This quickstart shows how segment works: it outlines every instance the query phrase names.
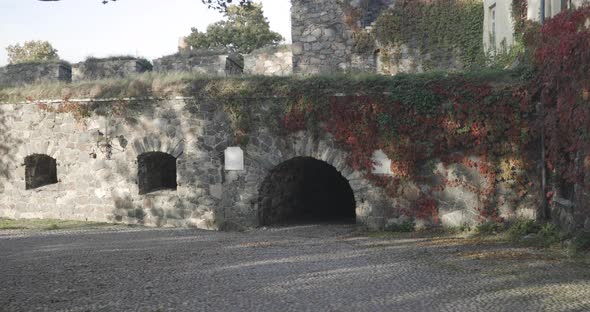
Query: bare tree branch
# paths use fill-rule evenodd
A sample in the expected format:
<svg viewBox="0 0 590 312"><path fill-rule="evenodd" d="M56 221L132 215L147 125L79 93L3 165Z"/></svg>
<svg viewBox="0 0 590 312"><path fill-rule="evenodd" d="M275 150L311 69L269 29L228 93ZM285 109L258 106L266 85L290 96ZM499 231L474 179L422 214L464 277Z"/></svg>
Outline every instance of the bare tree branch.
<svg viewBox="0 0 590 312"><path fill-rule="evenodd" d="M246 5L250 5L252 2L252 0L200 0L210 8L218 10L224 12L227 10L227 6L233 4L237 4L242 6ZM118 0L100 0L103 4L107 4L112 1L112 2L116 2ZM48 2L61 1L59 0L37 0L40 1L44 2Z"/></svg>

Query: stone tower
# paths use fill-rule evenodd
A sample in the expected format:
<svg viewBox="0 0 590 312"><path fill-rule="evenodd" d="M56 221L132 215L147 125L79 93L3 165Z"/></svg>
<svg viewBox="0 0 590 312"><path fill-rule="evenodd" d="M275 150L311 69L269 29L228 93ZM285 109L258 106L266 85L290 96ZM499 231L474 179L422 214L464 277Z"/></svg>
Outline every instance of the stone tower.
<svg viewBox="0 0 590 312"><path fill-rule="evenodd" d="M366 69L367 64L358 64L359 57L354 55L353 50L354 41L353 36L354 32L370 26L377 18L383 9L390 7L394 1L390 0L292 0L291 16L292 26L293 58L293 73L298 74L313 74L352 71L358 68Z"/></svg>

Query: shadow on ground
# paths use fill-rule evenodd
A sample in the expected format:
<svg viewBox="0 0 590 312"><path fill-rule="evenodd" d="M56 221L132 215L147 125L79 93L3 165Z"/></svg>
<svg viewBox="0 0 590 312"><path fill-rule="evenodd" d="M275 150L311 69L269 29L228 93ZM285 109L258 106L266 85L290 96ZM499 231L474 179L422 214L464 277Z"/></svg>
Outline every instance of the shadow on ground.
<svg viewBox="0 0 590 312"><path fill-rule="evenodd" d="M352 225L306 225L255 230L244 233L229 233L173 229L150 229L98 230L73 234L66 231L0 238L0 275L5 280L0 287L0 305L10 311L34 310L39 309L76 311L95 310L166 310L185 311L206 310L229 311L327 310L338 311L582 311L590 308L590 266L570 261L535 250L488 242L463 241L459 238L379 238L359 234Z"/></svg>

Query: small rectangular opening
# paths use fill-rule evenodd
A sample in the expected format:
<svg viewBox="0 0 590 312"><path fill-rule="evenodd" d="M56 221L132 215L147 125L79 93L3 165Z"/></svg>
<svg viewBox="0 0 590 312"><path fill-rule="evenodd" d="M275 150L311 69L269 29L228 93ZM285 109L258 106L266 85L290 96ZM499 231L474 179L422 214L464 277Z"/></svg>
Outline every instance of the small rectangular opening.
<svg viewBox="0 0 590 312"><path fill-rule="evenodd" d="M138 158L138 176L139 194L145 194L161 190L168 189L177 190L176 171L176 158L169 154L160 152L150 152L139 155Z"/></svg>
<svg viewBox="0 0 590 312"><path fill-rule="evenodd" d="M42 186L58 183L57 177L56 160L48 155L38 154L33 154L25 158L25 182L27 190L38 188Z"/></svg>

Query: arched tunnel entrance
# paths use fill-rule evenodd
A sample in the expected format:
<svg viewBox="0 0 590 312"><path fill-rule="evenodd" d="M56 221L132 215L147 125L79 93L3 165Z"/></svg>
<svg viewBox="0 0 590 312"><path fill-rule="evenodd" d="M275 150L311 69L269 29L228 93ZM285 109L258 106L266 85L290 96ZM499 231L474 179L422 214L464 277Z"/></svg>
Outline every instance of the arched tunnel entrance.
<svg viewBox="0 0 590 312"><path fill-rule="evenodd" d="M355 210L355 200L353 192L347 180L332 166L326 162L309 157L295 157L280 164L271 170L261 185L259 192L259 219L260 225L281 225L311 223L336 222L354 223L356 215Z"/></svg>

